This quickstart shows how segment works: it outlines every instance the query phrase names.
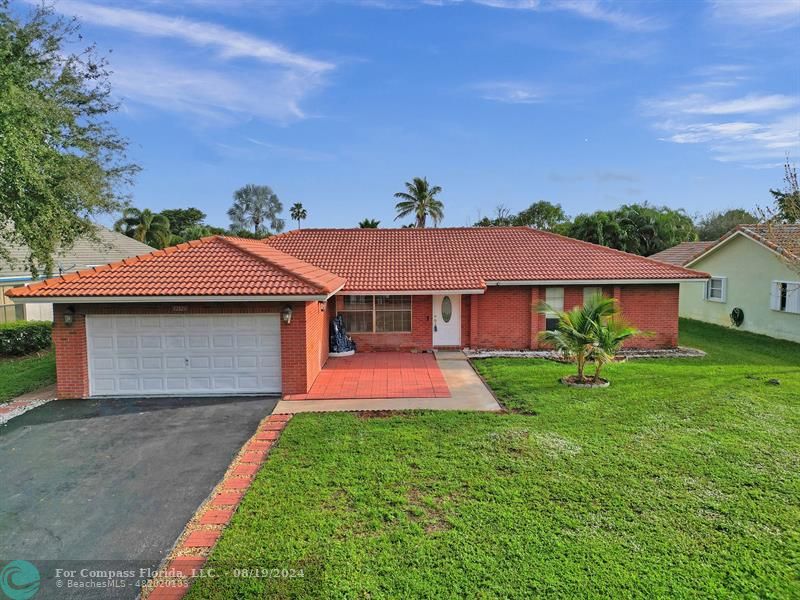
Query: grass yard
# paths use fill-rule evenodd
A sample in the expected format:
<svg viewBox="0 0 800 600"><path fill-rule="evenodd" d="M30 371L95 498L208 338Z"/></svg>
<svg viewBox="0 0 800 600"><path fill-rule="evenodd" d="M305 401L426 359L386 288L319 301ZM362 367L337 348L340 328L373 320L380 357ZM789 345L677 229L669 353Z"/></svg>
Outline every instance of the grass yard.
<svg viewBox="0 0 800 600"><path fill-rule="evenodd" d="M56 382L54 351L51 349L27 356L10 358L0 358L0 403L6 402L21 394L52 384Z"/></svg>
<svg viewBox="0 0 800 600"><path fill-rule="evenodd" d="M513 414L419 413L367 420L351 414L299 415L290 423L212 555L209 566L217 567L216 577L195 580L189 598L280 598L649 597L800 598L800 346L693 322L682 322L681 343L707 350L705 359L649 360L609 366L605 372L613 386L604 390L574 390L555 382L574 367L540 360L488 359L476 365ZM302 577L234 577L231 569L247 567L302 570Z"/></svg>

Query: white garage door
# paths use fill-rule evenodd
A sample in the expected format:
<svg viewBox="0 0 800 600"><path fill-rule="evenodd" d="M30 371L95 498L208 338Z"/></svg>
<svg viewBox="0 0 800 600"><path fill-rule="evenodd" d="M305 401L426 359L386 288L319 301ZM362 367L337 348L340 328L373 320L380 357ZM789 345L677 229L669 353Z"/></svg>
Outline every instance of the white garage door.
<svg viewBox="0 0 800 600"><path fill-rule="evenodd" d="M97 316L87 316L87 329L90 393L95 396L277 393L281 392L280 361L280 321L278 315L174 315L152 316Z"/></svg>

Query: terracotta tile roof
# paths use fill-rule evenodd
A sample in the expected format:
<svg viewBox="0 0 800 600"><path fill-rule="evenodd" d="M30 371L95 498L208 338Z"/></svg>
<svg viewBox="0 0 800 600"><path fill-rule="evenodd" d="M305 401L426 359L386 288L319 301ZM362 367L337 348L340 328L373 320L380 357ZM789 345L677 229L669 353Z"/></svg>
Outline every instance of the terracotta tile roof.
<svg viewBox="0 0 800 600"><path fill-rule="evenodd" d="M268 296L327 295L345 284L342 278L268 246L257 240L214 236L168 248L99 267L83 270L11 290L6 294L13 297L53 297L168 296L216 296L263 295Z"/></svg>
<svg viewBox="0 0 800 600"><path fill-rule="evenodd" d="M524 227L504 228L378 229L300 229L263 240L272 247L345 278L347 291L407 291L480 289L492 281L634 280L704 278L705 274L565 237Z"/></svg>
<svg viewBox="0 0 800 600"><path fill-rule="evenodd" d="M699 252L685 262L689 265L707 252L713 251L738 234L742 234L770 248L784 257L792 261L800 260L800 224L745 224L737 226L707 248Z"/></svg>
<svg viewBox="0 0 800 600"><path fill-rule="evenodd" d="M684 266L693 258L701 253L717 242L714 241L698 241L694 242L683 242L673 247L652 255L648 258L679 266Z"/></svg>

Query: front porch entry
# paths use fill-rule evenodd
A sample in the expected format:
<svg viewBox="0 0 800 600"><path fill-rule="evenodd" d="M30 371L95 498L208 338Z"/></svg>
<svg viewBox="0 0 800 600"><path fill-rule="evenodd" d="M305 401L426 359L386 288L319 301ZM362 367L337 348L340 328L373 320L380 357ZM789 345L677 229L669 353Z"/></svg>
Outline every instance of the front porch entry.
<svg viewBox="0 0 800 600"><path fill-rule="evenodd" d="M432 295L433 311L433 316L432 323L433 331L432 342L434 347L461 347L461 295Z"/></svg>
<svg viewBox="0 0 800 600"><path fill-rule="evenodd" d="M383 352L366 352L347 357L330 357L317 377L308 393L287 395L283 398L288 401L309 400L400 398L450 398L450 391L434 355L428 353Z"/></svg>

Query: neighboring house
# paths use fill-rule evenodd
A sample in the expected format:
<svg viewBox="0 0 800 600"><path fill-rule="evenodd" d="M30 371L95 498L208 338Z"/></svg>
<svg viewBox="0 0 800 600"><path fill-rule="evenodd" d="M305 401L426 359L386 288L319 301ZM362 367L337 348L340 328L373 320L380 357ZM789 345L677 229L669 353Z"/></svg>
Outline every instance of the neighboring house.
<svg viewBox="0 0 800 600"><path fill-rule="evenodd" d="M218 236L182 244L133 259L36 283L11 292L14 302L55 302L54 338L56 349L59 397L266 393L307 393L328 357L329 320L340 313L360 350L429 351L436 348L480 348L525 349L538 347L538 333L557 324L553 316L539 313L542 300L557 309L579 306L588 295L599 292L618 299L626 319L650 334L630 341L633 347L675 347L678 339L678 287L681 282L707 278L706 274L526 227L508 228L374 229L302 229L258 241Z"/></svg>
<svg viewBox="0 0 800 600"><path fill-rule="evenodd" d="M153 248L117 232L98 226L98 237L100 242L84 239L77 240L70 250L57 253L55 259L56 268L59 274L65 274L152 252ZM0 260L0 323L22 320L52 320L53 316L52 303L31 304L15 304L5 294L10 290L34 282L30 272L23 268L28 255L28 248L21 246L14 246L9 249L13 262L9 264Z"/></svg>
<svg viewBox="0 0 800 600"><path fill-rule="evenodd" d="M680 316L723 325L732 325L731 314L734 308L742 309L743 319L740 328L748 331L800 342L800 225L740 225L717 241L689 252L684 250L685 243L650 257L654 259L707 272L712 276L706 283L698 282L682 283L680 287Z"/></svg>

